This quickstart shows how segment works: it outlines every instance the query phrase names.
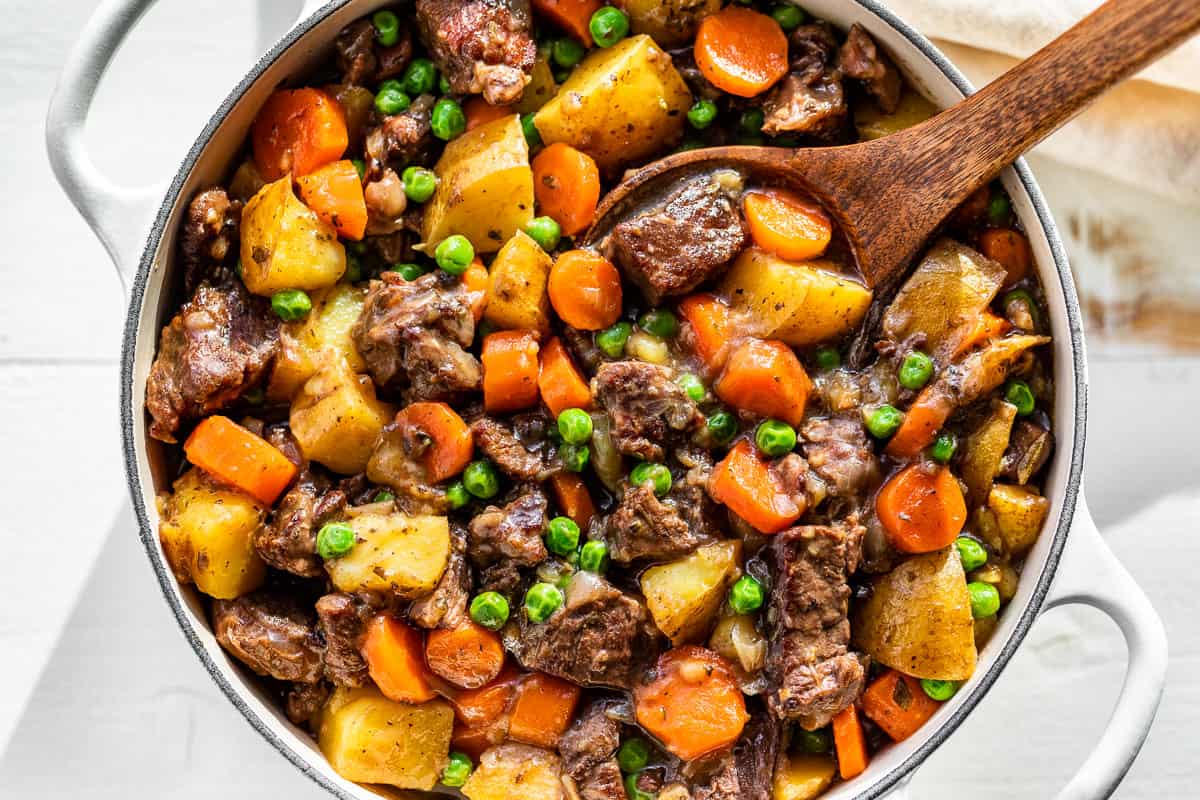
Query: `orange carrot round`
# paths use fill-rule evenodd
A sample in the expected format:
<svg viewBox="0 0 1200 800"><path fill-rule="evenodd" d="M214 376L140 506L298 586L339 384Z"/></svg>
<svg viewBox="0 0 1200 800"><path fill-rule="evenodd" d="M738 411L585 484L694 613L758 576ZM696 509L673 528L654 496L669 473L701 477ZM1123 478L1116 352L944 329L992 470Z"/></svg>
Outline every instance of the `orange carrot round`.
<svg viewBox="0 0 1200 800"><path fill-rule="evenodd" d="M694 57L702 75L717 88L741 97L753 97L767 90L788 72L788 38L777 22L769 16L738 5L729 5L717 14L705 18L700 24L694 44Z"/></svg>
<svg viewBox="0 0 1200 800"><path fill-rule="evenodd" d="M555 748L561 735L569 725L581 692L579 686L543 673L532 673L523 680L518 688L509 719L509 737L525 743L548 748Z"/></svg>
<svg viewBox="0 0 1200 800"><path fill-rule="evenodd" d="M584 330L598 330L611 326L620 318L622 303L622 288L618 271L608 260L590 251L572 250L562 254L556 259L549 276L548 291L552 306L559 317L570 326Z"/></svg>
<svg viewBox="0 0 1200 800"><path fill-rule="evenodd" d="M679 303L679 310L689 326L686 340L707 368L710 373L716 372L724 363L729 350L730 324L730 314L728 306L711 294L704 293L689 296Z"/></svg>
<svg viewBox="0 0 1200 800"><path fill-rule="evenodd" d="M550 482L555 498L555 502L562 513L576 523L582 531L587 531L591 521L596 512L594 503L585 483L576 473L560 472L550 477Z"/></svg>
<svg viewBox="0 0 1200 800"><path fill-rule="evenodd" d="M593 43L589 26L592 15L605 4L601 0L533 0L532 5L537 14L548 19L554 24L575 38L587 47L591 47Z"/></svg>
<svg viewBox="0 0 1200 800"><path fill-rule="evenodd" d="M436 629L427 633L425 649L426 664L434 674L464 689L475 689L485 686L499 675L504 664L505 652L499 636L469 620L454 629Z"/></svg>
<svg viewBox="0 0 1200 800"><path fill-rule="evenodd" d="M411 404L396 414L395 421L397 426L411 431L414 435L405 439L427 439L430 447L419 457L431 483L441 482L462 472L470 461L473 451L473 436L469 427L450 406L442 402L418 402Z"/></svg>
<svg viewBox="0 0 1200 800"><path fill-rule="evenodd" d="M591 394L589 384L583 377L558 337L552 337L541 349L541 362L538 379L538 384L542 400L555 418L563 411L572 408L587 409L591 404Z"/></svg>
<svg viewBox="0 0 1200 800"><path fill-rule="evenodd" d="M934 441L937 433L945 423L953 409L952 405L934 383L922 390L908 410L900 427L886 445L886 452L894 458L913 458Z"/></svg>
<svg viewBox="0 0 1200 800"><path fill-rule="evenodd" d="M761 457L748 440L742 440L733 447L722 461L715 466L709 480L709 492L713 499L723 504L760 532L770 534L780 532L796 521L806 509L783 490L779 477L771 469L770 464Z"/></svg>
<svg viewBox="0 0 1200 800"><path fill-rule="evenodd" d="M347 148L349 140L344 112L336 99L314 87L292 90L277 90L267 100L259 111L252 128L251 135L254 160L263 178L268 182L277 180L290 172L295 177L304 176L324 165L340 159Z"/></svg>
<svg viewBox="0 0 1200 800"><path fill-rule="evenodd" d="M957 480L946 466L931 468L931 464L912 464L889 479L880 490L876 498L876 512L888 539L894 548L902 552L915 554L935 551L951 545L960 533L967 516L965 502Z"/></svg>
<svg viewBox="0 0 1200 800"><path fill-rule="evenodd" d="M244 491L270 507L296 475L297 468L284 454L268 442L224 416L213 415L198 424L184 444L185 454L191 463L222 481Z"/></svg>
<svg viewBox="0 0 1200 800"><path fill-rule="evenodd" d="M460 278L463 286L466 291L474 319L477 323L482 317L486 309L486 303L489 281L489 272L480 259L476 258Z"/></svg>
<svg viewBox="0 0 1200 800"><path fill-rule="evenodd" d="M1018 282L1027 276L1032 264L1032 252L1027 238L1018 231L1006 228L991 228L981 233L979 239L979 250L986 256L1001 264L1008 272L1003 286L1008 287Z"/></svg>
<svg viewBox="0 0 1200 800"><path fill-rule="evenodd" d="M714 390L718 397L737 408L767 417L780 419L795 427L802 421L807 401L812 385L803 366L792 350L783 341L748 339L732 351L721 374L714 385Z"/></svg>
<svg viewBox="0 0 1200 800"><path fill-rule="evenodd" d="M514 695L519 681L523 674L510 661L505 661L500 672L492 681L481 687L459 691L449 692L448 698L454 709L457 719L468 727L477 728L493 725L505 714Z"/></svg>
<svg viewBox="0 0 1200 800"><path fill-rule="evenodd" d="M370 676L385 697L397 702L420 703L433 699L435 694L431 687L424 663L421 632L385 614L379 614L369 623L363 649Z"/></svg>
<svg viewBox="0 0 1200 800"><path fill-rule="evenodd" d="M929 697L921 687L921 683L916 679L893 670L890 670L867 688L862 697L863 712L885 731L894 741L903 741L917 731L940 708L940 703Z"/></svg>
<svg viewBox="0 0 1200 800"><path fill-rule="evenodd" d="M599 170L594 160L586 154L564 143L559 142L547 146L532 160L535 198L540 212L554 219L560 226L564 235L573 235L583 231L593 222L601 190Z"/></svg>
<svg viewBox="0 0 1200 800"><path fill-rule="evenodd" d="M489 103L480 95L473 95L463 103L463 109L466 119L466 130L469 131L488 123L516 113L514 109L508 106L496 106Z"/></svg>
<svg viewBox="0 0 1200 800"><path fill-rule="evenodd" d="M687 645L664 652L658 659L653 680L635 687L635 712L638 723L662 742L671 753L688 761L728 746L737 740L749 718L745 706L745 701L732 668L720 655L702 647Z"/></svg>
<svg viewBox="0 0 1200 800"><path fill-rule="evenodd" d="M869 762L869 758L864 734L855 705L851 705L836 715L831 722L840 775L843 780L850 780L865 771Z"/></svg>
<svg viewBox="0 0 1200 800"><path fill-rule="evenodd" d="M538 387L539 347L535 334L527 331L500 331L488 335L483 342L481 356L483 371L484 409L490 413L515 411L531 407L538 402Z"/></svg>
<svg viewBox="0 0 1200 800"><path fill-rule="evenodd" d="M362 182L352 162L348 160L340 160L324 166L296 180L300 196L304 203L324 220L335 227L341 236L356 241L361 240L365 233L368 217Z"/></svg>
<svg viewBox="0 0 1200 800"><path fill-rule="evenodd" d="M747 222L754 244L786 260L799 261L811 260L823 255L832 237L832 225L829 218L818 205L794 193L779 189L752 191L745 195L743 203Z"/></svg>

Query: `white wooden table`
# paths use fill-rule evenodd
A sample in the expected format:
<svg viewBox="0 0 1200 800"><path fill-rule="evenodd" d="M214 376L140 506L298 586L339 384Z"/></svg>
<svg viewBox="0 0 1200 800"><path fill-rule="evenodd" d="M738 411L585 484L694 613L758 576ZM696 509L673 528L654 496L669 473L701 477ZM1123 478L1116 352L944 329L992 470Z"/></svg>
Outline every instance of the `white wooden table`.
<svg viewBox="0 0 1200 800"><path fill-rule="evenodd" d="M118 444L116 363L124 308L120 289L101 249L53 182L42 148L42 117L59 65L94 3L89 0L5 0L0 6L0 174L5 175L0 254L0 440L3 444L4 547L0 573L0 798L197 798L320 797L318 790L268 747L217 692L170 619L139 546L125 495ZM1195 732L1200 719L1200 607L1195 576L1200 558L1200 430L1194 411L1200 388L1200 358L1094 357L1087 483L1090 502L1110 540L1165 616L1173 644L1170 682L1155 732L1118 796L1150 799L1196 797L1200 775ZM1109 624L1085 612L1065 611L1040 622L987 701L918 775L917 798L1047 798L1079 762L1106 718L1124 663L1123 645ZM250 4L231 0L162 0L118 59L93 114L91 140L100 165L134 183L157 179L172 170L211 110L258 53ZM1077 204L1087 180L1036 163L1053 204L1061 210Z"/></svg>

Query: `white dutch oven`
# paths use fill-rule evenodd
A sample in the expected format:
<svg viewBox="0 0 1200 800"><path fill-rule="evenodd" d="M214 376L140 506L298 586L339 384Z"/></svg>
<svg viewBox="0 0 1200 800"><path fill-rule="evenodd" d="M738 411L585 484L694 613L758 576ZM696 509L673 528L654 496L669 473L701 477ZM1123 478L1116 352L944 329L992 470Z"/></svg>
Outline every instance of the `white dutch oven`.
<svg viewBox="0 0 1200 800"><path fill-rule="evenodd" d="M146 438L144 387L162 325L170 317L179 280L174 257L181 219L193 194L225 178L257 110L274 87L328 55L337 32L348 22L386 4L381 0L336 0L324 4L309 0L297 25L258 62L213 115L168 187L134 189L115 185L95 170L82 144L85 119L99 80L122 40L154 0L105 0L89 22L66 64L49 111L47 137L50 158L59 181L105 245L130 293L122 362L120 410L126 468L141 537L165 597L187 639L217 684L248 721L282 754L306 774L339 798L365 800L377 795L336 775L307 734L294 727L216 644L197 593L176 583L159 545L155 493L170 484L162 460L162 445ZM1085 506L1081 483L1087 403L1087 380L1080 309L1058 232L1028 167L1022 160L1001 177L1032 244L1048 303L1054 345L1056 452L1044 487L1053 504L1042 535L1027 559L1019 590L981 656L975 676L915 736L876 755L866 773L826 794L828 800L903 796L913 772L958 726L998 677L1042 611L1066 604L1088 604L1110 616L1122 630L1129 648L1129 668L1112 716L1093 753L1058 796L1064 800L1093 800L1111 795L1132 763L1151 726L1166 678L1167 646L1163 626L1143 593L1103 542ZM926 39L874 0L804 0L804 9L844 29L859 22L889 51L911 82L939 106L949 106L973 90L956 68Z"/></svg>

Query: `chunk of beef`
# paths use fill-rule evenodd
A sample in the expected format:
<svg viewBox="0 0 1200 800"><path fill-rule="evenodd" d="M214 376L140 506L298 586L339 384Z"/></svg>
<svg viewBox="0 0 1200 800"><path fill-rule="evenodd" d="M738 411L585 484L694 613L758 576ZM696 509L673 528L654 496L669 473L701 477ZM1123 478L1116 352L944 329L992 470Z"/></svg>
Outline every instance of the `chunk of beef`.
<svg viewBox="0 0 1200 800"><path fill-rule="evenodd" d="M479 592L492 591L503 595L513 601L521 594L521 588L525 581L517 564L511 560L504 559L481 569L479 573Z"/></svg>
<svg viewBox="0 0 1200 800"><path fill-rule="evenodd" d="M476 446L510 478L523 481L543 481L562 470L561 460L542 438L522 438L515 425L511 427L494 418L485 416L474 421L471 426Z"/></svg>
<svg viewBox="0 0 1200 800"><path fill-rule="evenodd" d="M693 795L694 800L771 800L774 774L780 747L781 724L767 713L759 712L752 716L731 751L721 756L705 781L696 785Z"/></svg>
<svg viewBox="0 0 1200 800"><path fill-rule="evenodd" d="M409 608L408 617L416 625L428 629L439 628L455 628L467 619L468 600L471 592L471 575L466 560L466 532L458 524L451 524L451 551L447 567L432 593L413 602Z"/></svg>
<svg viewBox="0 0 1200 800"><path fill-rule="evenodd" d="M589 377L593 375L606 358L595 342L593 333L568 326L564 326L561 338L577 364Z"/></svg>
<svg viewBox="0 0 1200 800"><path fill-rule="evenodd" d="M306 726L315 731L316 720L330 694L330 686L324 682L316 683L294 683L285 697L285 710L288 717L294 724Z"/></svg>
<svg viewBox="0 0 1200 800"><path fill-rule="evenodd" d="M694 48L689 46L671 51L672 61L677 71L684 80L690 91L698 100L703 99L714 101L720 100L723 96L722 92L710 83L700 70L694 56Z"/></svg>
<svg viewBox="0 0 1200 800"><path fill-rule="evenodd" d="M809 466L825 481L831 495L844 498L860 497L877 484L880 478L879 463L861 420L855 415L823 418L812 418L802 426L803 451Z"/></svg>
<svg viewBox="0 0 1200 800"><path fill-rule="evenodd" d="M839 66L845 76L859 80L885 113L893 113L898 108L902 89L902 82L898 70L863 27L856 23L851 28L839 52Z"/></svg>
<svg viewBox="0 0 1200 800"><path fill-rule="evenodd" d="M376 176L388 162L400 165L424 161L428 156L433 143L431 128L431 115L435 100L432 95L424 94L413 100L409 108L402 113L385 117L382 123L368 131L365 142L365 151L369 160L368 167L371 174Z"/></svg>
<svg viewBox="0 0 1200 800"><path fill-rule="evenodd" d="M722 169L706 175L690 177L660 203L616 225L606 243L607 255L643 292L650 303L657 304L667 297L685 294L715 275L744 248L748 240L746 226L740 211L740 202L744 181L743 176L734 170Z"/></svg>
<svg viewBox="0 0 1200 800"><path fill-rule="evenodd" d="M240 223L243 204L240 200L231 199L224 188L216 187L200 192L189 205L181 236L180 251L184 265L185 292L191 295L205 278L221 283L226 276L220 266L231 262L238 252Z"/></svg>
<svg viewBox="0 0 1200 800"><path fill-rule="evenodd" d="M374 614L367 604L350 594L338 592L322 596L316 603L316 610L320 623L320 629L326 640L324 676L337 686L358 687L365 686L369 679L367 664L361 652L367 625Z"/></svg>
<svg viewBox="0 0 1200 800"><path fill-rule="evenodd" d="M152 418L149 434L160 441L172 442L183 419L200 417L226 407L259 382L271 364L279 343L280 322L261 298L252 297L238 281L219 288L204 283L161 333L159 351L147 379L146 406Z"/></svg>
<svg viewBox="0 0 1200 800"><path fill-rule="evenodd" d="M795 720L805 729L814 730L827 724L836 714L854 702L861 693L865 679L865 659L858 654L849 652L850 626L847 615L851 591L847 581L859 562L864 528L853 518L831 525L793 527L773 537L769 547L775 578L768 618L773 630L766 668L774 687L768 694L769 709L779 718Z"/></svg>
<svg viewBox="0 0 1200 800"><path fill-rule="evenodd" d="M490 105L509 105L520 100L534 63L537 50L532 35L532 21L529 0L416 0L416 15L420 36L455 94L462 95L480 93Z"/></svg>
<svg viewBox="0 0 1200 800"><path fill-rule="evenodd" d="M674 372L670 368L633 360L603 363L592 380L592 392L597 402L611 418L613 436L617 448L621 453L650 461L663 461L665 447L673 435L688 431L699 425L704 419L696 404L674 379Z"/></svg>
<svg viewBox="0 0 1200 800"><path fill-rule="evenodd" d="M396 44L388 47L376 46L376 29L368 19L361 19L347 25L335 39L338 65L343 75L343 83L361 86L399 75L411 60L413 49L410 30L405 26L401 26Z"/></svg>
<svg viewBox="0 0 1200 800"><path fill-rule="evenodd" d="M543 623L522 622L521 634L516 644L519 658L527 668L540 670L583 686L609 686L629 689L643 659L656 653L657 637L644 606L597 575L580 570L574 574L567 588L565 605Z"/></svg>
<svg viewBox="0 0 1200 800"><path fill-rule="evenodd" d="M1037 474L1046 463L1053 449L1053 437L1049 430L1033 422L1022 420L1017 422L1013 429L1010 444L1003 457L1001 467L1001 476L1020 485L1027 484L1033 476Z"/></svg>
<svg viewBox="0 0 1200 800"><path fill-rule="evenodd" d="M812 77L799 73L790 73L768 95L763 106L765 118L762 130L768 135L800 134L824 140L835 140L845 129L848 118L848 108L842 84L836 73L822 72Z"/></svg>
<svg viewBox="0 0 1200 800"><path fill-rule="evenodd" d="M606 698L598 698L591 701L579 714L574 722L560 737L558 747L563 760L564 771L574 781L581 800L625 800L626 794L622 784L622 777L615 755L620 742L620 723L607 714L617 701Z"/></svg>
<svg viewBox="0 0 1200 800"><path fill-rule="evenodd" d="M213 629L219 644L257 674L287 681L314 684L322 675L322 645L311 613L305 611L292 594L263 590L231 600L215 600L212 607Z"/></svg>
<svg viewBox="0 0 1200 800"><path fill-rule="evenodd" d="M543 561L549 556L542 538L546 528L548 500L539 488L531 487L503 507L489 506L471 520L469 528L469 551L475 563L485 566L500 560L507 560L522 566L533 566Z"/></svg>
<svg viewBox="0 0 1200 800"><path fill-rule="evenodd" d="M460 400L466 393L480 389L482 377L479 362L465 349L474 339L475 327L469 298L461 283L455 279L446 280L437 271L408 282L396 272L384 272L380 279L371 281L361 314L352 331L355 343L376 383L391 391L399 391L406 402Z"/></svg>
<svg viewBox="0 0 1200 800"><path fill-rule="evenodd" d="M305 457L299 443L291 432L288 424L276 424L266 428L263 434L264 438L273 446L280 450L283 454L297 469L300 474L308 468L308 461ZM299 473L293 484L299 481Z"/></svg>
<svg viewBox="0 0 1200 800"><path fill-rule="evenodd" d="M660 500L648 485L628 488L618 506L605 520L612 561L625 564L641 559L667 560L688 554L699 546L711 541L704 528L692 529L682 516L690 509L668 498Z"/></svg>
<svg viewBox="0 0 1200 800"><path fill-rule="evenodd" d="M789 36L789 58L791 71L798 74L802 79L809 80L817 78L831 64L838 49L837 38L831 26L823 21L798 26Z"/></svg>
<svg viewBox="0 0 1200 800"><path fill-rule="evenodd" d="M321 526L344 509L348 499L343 491L330 488L328 482L306 470L282 499L270 522L255 531L253 542L256 552L270 566L304 577L318 577L324 574L323 561L316 553L316 535Z"/></svg>

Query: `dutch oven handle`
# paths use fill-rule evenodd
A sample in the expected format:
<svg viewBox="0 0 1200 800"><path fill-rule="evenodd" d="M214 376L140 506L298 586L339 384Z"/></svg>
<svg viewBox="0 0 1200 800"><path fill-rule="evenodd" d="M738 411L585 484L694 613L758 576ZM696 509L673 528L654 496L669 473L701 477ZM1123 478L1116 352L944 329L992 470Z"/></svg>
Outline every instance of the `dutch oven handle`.
<svg viewBox="0 0 1200 800"><path fill-rule="evenodd" d="M154 210L165 193L165 185L130 187L117 184L98 170L86 149L84 139L85 125L92 101L108 65L126 37L155 0L104 0L85 25L79 39L68 55L48 108L46 128L46 142L49 160L60 185L100 240L115 264L118 274L126 288L136 268ZM326 0L305 0L297 21L307 19Z"/></svg>

